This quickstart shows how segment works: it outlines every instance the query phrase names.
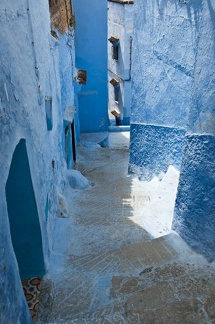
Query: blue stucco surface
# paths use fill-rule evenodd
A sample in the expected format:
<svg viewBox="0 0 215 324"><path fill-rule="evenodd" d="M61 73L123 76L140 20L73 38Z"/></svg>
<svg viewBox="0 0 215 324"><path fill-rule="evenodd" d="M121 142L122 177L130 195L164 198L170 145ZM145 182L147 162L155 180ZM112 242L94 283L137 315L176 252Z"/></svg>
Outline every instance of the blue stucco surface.
<svg viewBox="0 0 215 324"><path fill-rule="evenodd" d="M40 223L44 262L47 270L49 266L49 257L54 238L53 231L56 221L56 213L58 209L58 195L62 193L65 184L66 170L66 165L62 141L64 134L63 122L66 105L74 105L75 98L73 81L74 77L72 64L74 60L74 47L73 32L71 27L68 34L53 38L50 31L50 21L49 2L41 0L36 1L30 0L21 0L17 2L10 0L1 0L0 27L1 32L0 55L1 59L0 70L0 167L0 256L0 323L20 323L32 323L31 318L22 289L17 261L14 250L9 220L9 208L15 214L15 206L20 207L22 199L17 193L21 190L22 182L26 182L26 177L17 175L18 182L9 188L10 193L6 196L6 181L11 178L10 168L13 154L20 139L25 138L28 156L30 175L32 183L31 197L27 199L31 206L27 205L30 211L34 200L34 209L30 214L35 216L37 210L39 219L35 228L36 233ZM28 241L24 244L30 247L33 242L32 223L26 222L29 228L20 229L17 217L17 227L13 230L29 233ZM52 101L52 114L46 114L45 100L50 97ZM22 217L26 217L27 211L23 214L19 212ZM8 209L6 198L7 198L10 206ZM33 254L37 255L38 247ZM26 262L30 257L26 255ZM21 201L16 202L19 196ZM78 122L77 115L74 119ZM49 120L47 128L47 116ZM31 271L30 275L34 275Z"/></svg>
<svg viewBox="0 0 215 324"><path fill-rule="evenodd" d="M146 3L141 1L136 1L134 5L135 9L132 60L132 65L131 122L174 127L185 128L187 123L191 99L190 94L192 88L194 71L195 44L197 40L197 36L194 32L195 26L195 21L193 21L194 13L187 10L187 6L180 5L179 2L161 1L151 1Z"/></svg>
<svg viewBox="0 0 215 324"><path fill-rule="evenodd" d="M0 247L0 274L1 272L0 281L0 323L20 323L33 324L33 323L27 304L26 300L24 296L19 276L17 263L13 262L15 257L11 250ZM0 229L1 238L10 248L10 243L7 234L4 227Z"/></svg>
<svg viewBox="0 0 215 324"><path fill-rule="evenodd" d="M195 250L203 254L210 260L214 259L215 237L214 239L215 225L213 218L215 202L214 164L215 156L214 138L215 130L215 111L214 107L215 97L215 3L210 0L204 1L198 0L181 3L177 2L155 0L144 2L137 0L134 4L135 9L133 51L132 61L131 124L131 141L130 164L131 171L143 173L146 178L165 171L168 163L178 166L182 165L178 189L173 227ZM182 151L183 137L176 133L181 130L187 131L184 149ZM182 140L181 145L179 140L180 136ZM145 131L148 127L149 131Z"/></svg>
<svg viewBox="0 0 215 324"><path fill-rule="evenodd" d="M184 130L174 128L157 126L137 124L131 124L130 128L131 132L130 149L129 171L138 174L142 179L149 180L154 176L167 171L168 167L172 165L179 169L181 164L183 143L185 134Z"/></svg>
<svg viewBox="0 0 215 324"><path fill-rule="evenodd" d="M6 185L6 194L8 214L9 218L12 242L19 268L20 278L31 278L45 275L45 268L43 254L42 240L38 214L31 177L25 141L24 139L21 139L15 150L12 160L8 179Z"/></svg>
<svg viewBox="0 0 215 324"><path fill-rule="evenodd" d="M198 41L195 50L195 68L193 78L193 85L191 93L191 102L188 121L188 134L185 141L185 149L182 162L182 167L180 176L174 216L173 227L196 251L203 254L212 262L215 258L215 222L214 218L215 212L215 138L215 111L214 107L215 97L215 69L214 65L215 57L215 3L209 0L204 2L200 1L194 2L190 5L190 10L193 9L195 13L195 32L198 37Z"/></svg>
<svg viewBox="0 0 215 324"><path fill-rule="evenodd" d="M75 31L76 61L76 68L87 71L87 80L86 84L83 84L78 95L79 110L80 130L82 132L95 132L106 131L108 126L107 90L107 1L95 0L90 2L86 0L73 0L73 6L76 24Z"/></svg>
<svg viewBox="0 0 215 324"><path fill-rule="evenodd" d="M215 206L214 202L215 192L215 166L214 162L215 154L215 137L210 135L199 135L201 136L189 135L191 136L186 136L185 143L183 163L181 169L178 191L175 208L175 213L173 225L173 229L176 230L184 240L193 247L197 252L202 253L212 262L215 258L215 241L214 237L215 229Z"/></svg>

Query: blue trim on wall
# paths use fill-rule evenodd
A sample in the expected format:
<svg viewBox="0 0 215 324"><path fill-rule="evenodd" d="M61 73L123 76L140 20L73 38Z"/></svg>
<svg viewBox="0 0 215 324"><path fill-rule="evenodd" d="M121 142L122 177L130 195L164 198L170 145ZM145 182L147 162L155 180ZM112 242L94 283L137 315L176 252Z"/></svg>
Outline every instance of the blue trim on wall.
<svg viewBox="0 0 215 324"><path fill-rule="evenodd" d="M179 169L181 164L183 143L185 134L185 130L180 129L161 126L150 125L136 124L131 124L130 128L131 132L130 139L130 149L129 172L134 173L141 175L141 178L145 180L151 180L153 176L158 175L162 172L166 172L169 166L173 165Z"/></svg>
<svg viewBox="0 0 215 324"><path fill-rule="evenodd" d="M175 209L175 213L173 223L173 229L177 231L184 240L196 251L204 255L209 261L213 261L215 258L215 166L214 162L215 156L215 136L209 135L189 135L191 136L186 136L184 153L179 183Z"/></svg>

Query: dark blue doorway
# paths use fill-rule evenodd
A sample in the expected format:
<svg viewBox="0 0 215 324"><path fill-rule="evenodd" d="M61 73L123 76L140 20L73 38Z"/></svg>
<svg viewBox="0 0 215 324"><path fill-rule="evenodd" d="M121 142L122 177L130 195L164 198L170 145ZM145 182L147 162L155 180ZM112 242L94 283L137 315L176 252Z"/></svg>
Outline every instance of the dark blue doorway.
<svg viewBox="0 0 215 324"><path fill-rule="evenodd" d="M21 139L16 147L14 152L6 185L6 194L8 214L9 218L12 242L14 250L17 260L21 279L26 278L31 278L45 275L45 269L43 253L41 232L37 208L30 170L27 152L25 139Z"/></svg>

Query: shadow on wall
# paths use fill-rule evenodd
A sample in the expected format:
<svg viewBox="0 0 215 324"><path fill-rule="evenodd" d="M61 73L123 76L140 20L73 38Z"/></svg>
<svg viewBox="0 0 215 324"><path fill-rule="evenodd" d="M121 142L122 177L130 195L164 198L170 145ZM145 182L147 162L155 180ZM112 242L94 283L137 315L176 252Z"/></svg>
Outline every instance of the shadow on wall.
<svg viewBox="0 0 215 324"><path fill-rule="evenodd" d="M33 186L31 176L27 152L25 139L21 139L14 152L6 185L6 194L8 214L9 218L12 242L14 250L17 260L21 279L42 276L45 274L45 268L43 255L41 231Z"/></svg>

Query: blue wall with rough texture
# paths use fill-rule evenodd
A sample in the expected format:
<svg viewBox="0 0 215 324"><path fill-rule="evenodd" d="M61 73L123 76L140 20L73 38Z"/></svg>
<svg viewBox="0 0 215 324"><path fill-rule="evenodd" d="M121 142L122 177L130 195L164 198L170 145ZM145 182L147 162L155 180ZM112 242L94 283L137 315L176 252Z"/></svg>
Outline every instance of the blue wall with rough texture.
<svg viewBox="0 0 215 324"><path fill-rule="evenodd" d="M204 2L198 1L190 5L190 9L196 10L195 21L196 25L195 32L198 38L194 60L195 62L195 67L191 97L191 103L189 115L188 132L185 141L184 152L175 209L173 227L184 239L189 244L198 252L203 254L212 262L215 258L215 165L215 68L214 64L215 58L215 3L209 0Z"/></svg>
<svg viewBox="0 0 215 324"><path fill-rule="evenodd" d="M95 0L90 2L86 0L73 0L73 6L76 24L75 29L76 63L76 69L87 70L87 79L86 86L84 83L78 95L79 108L80 130L82 132L93 132L106 131L108 126L107 89L107 1L103 0Z"/></svg>
<svg viewBox="0 0 215 324"><path fill-rule="evenodd" d="M132 99L130 169L137 170L146 180L148 175L158 174L171 164L181 169L174 215L173 228L183 237L186 242L198 252L203 254L210 260L215 260L215 223L214 219L215 211L215 162L215 111L214 107L215 97L215 3L210 0L204 1L198 0L185 3L155 0L144 2L137 0L135 6L134 42L132 68Z"/></svg>
<svg viewBox="0 0 215 324"><path fill-rule="evenodd" d="M189 13L186 7L181 5L177 2L163 1L157 1L153 0L149 2L135 1L134 8L134 27L132 61L131 118L131 140L129 170L136 170L141 177L146 179L163 172L172 164L179 169L182 156L182 152L185 132L188 121L189 109L191 100L190 96L192 87L194 68L194 61L193 59L195 54L194 45L196 41L196 36L193 32L194 23L189 17ZM144 167L144 162L147 166L147 171Z"/></svg>
<svg viewBox="0 0 215 324"><path fill-rule="evenodd" d="M59 196L62 192L65 184L66 170L66 163L62 148L64 110L66 105L74 105L73 80L73 71L71 67L71 57L67 42L68 38L63 36L57 39L51 36L50 25L50 15L47 1L20 0L16 2L9 0L1 0L0 9L0 28L1 32L0 53L0 163L0 285L0 323L32 323L31 318L21 284L17 260L13 245L9 218L11 214L10 207L14 215L13 197L6 196L6 188L7 178L12 179L10 170L13 154L20 139L25 139L26 143L30 173L28 185L31 177L33 190L30 200L32 204L28 205L29 209L34 205L34 216L38 211L37 233L39 232L38 221L41 231L45 269L49 268L49 255L53 242L53 228L55 227ZM14 203L18 204L18 192L16 196L13 191L20 191L21 181L24 186L25 177L19 177L19 183L15 183L13 188L9 186L9 192L15 196ZM51 107L50 122L52 119L52 126L47 129L46 102L47 97L51 98ZM28 245L32 244L31 225L24 232L29 232ZM12 232L24 231L18 227L19 221ZM30 257L26 255L25 260L27 263ZM27 212L24 207L25 213L21 217L27 216ZM7 198L10 206L7 206Z"/></svg>
<svg viewBox="0 0 215 324"><path fill-rule="evenodd" d="M184 153L180 176L177 196L175 208L175 216L173 224L173 228L198 252L203 253L210 261L214 260L215 256L215 202L215 138L211 135L191 135L186 136Z"/></svg>
<svg viewBox="0 0 215 324"><path fill-rule="evenodd" d="M175 165L179 170L182 157L182 147L183 143L182 139L186 131L174 128L157 126L149 125L135 124L131 124L130 131L131 133L130 138L130 151L133 153L130 155L129 170L132 173L138 174L142 178L149 181L155 176L159 176L159 174L167 171L169 165Z"/></svg>
<svg viewBox="0 0 215 324"><path fill-rule="evenodd" d="M137 0L134 5L134 28L132 60L132 73L131 122L185 128L187 123L190 103L190 93L192 86L194 67L195 48L197 37L194 31L195 27L195 23L190 16L195 16L194 12L190 13L185 5L180 5L178 1L155 1L155 0L144 2Z"/></svg>

